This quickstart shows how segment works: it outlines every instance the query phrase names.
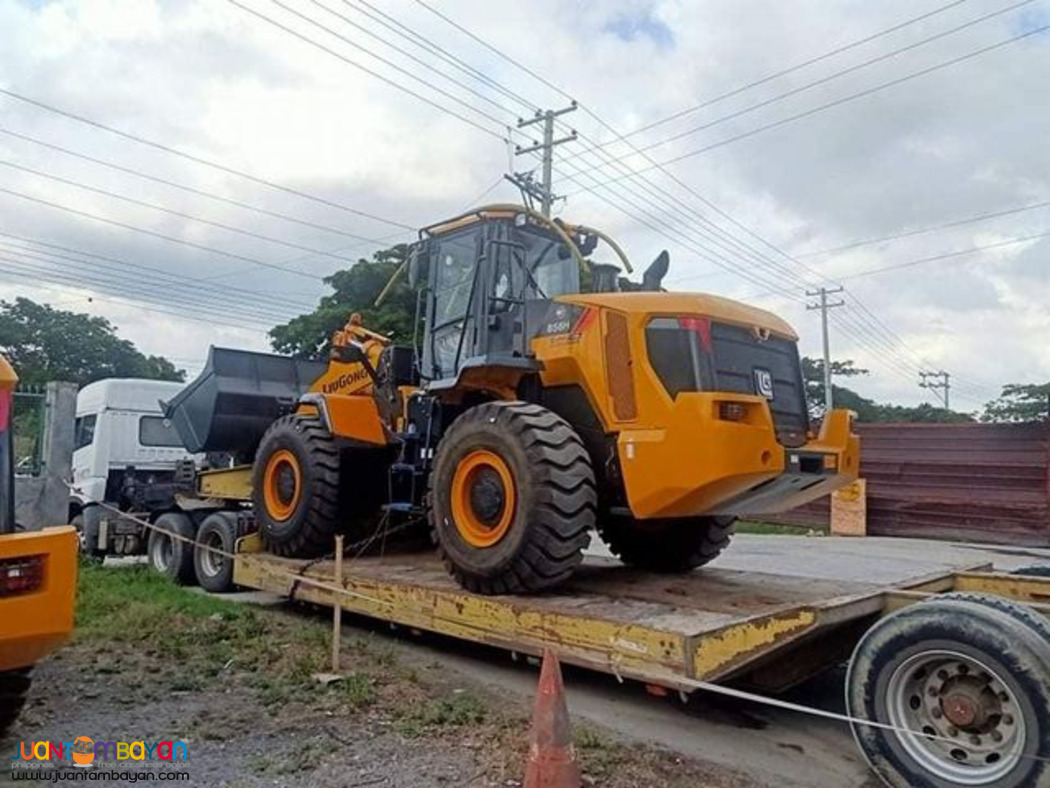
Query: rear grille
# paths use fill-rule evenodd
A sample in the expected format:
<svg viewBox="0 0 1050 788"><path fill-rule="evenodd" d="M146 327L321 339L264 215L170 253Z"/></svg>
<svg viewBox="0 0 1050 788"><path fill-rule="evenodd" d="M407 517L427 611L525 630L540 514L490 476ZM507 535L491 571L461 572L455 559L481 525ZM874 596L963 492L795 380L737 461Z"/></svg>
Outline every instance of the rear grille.
<svg viewBox="0 0 1050 788"><path fill-rule="evenodd" d="M804 445L809 424L799 358L795 342L775 336L760 341L748 328L716 323L711 323L711 340L714 363L715 390L747 394L765 394L760 389L760 378L767 372L773 386L770 404L779 442L785 446L794 447Z"/></svg>

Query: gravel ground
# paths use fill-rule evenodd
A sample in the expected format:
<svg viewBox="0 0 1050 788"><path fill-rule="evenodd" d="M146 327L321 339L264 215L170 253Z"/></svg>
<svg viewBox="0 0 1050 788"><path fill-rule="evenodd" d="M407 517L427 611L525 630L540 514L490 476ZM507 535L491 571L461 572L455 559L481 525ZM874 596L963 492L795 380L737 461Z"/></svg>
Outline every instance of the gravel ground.
<svg viewBox="0 0 1050 788"><path fill-rule="evenodd" d="M320 618L285 608L257 609L176 588L136 566L82 571L77 631L71 644L38 666L31 698L21 720L0 745L5 760L17 752L19 741L70 741L80 735L99 741L184 741L190 758L172 767L188 772L190 786L326 786L354 787L520 786L528 745L528 701L501 696L435 662L425 663L366 631L345 628L342 679L325 685L314 678L328 663L328 629ZM599 725L577 722L574 732L585 784L624 788L640 786L751 788L756 784L724 768L692 760L657 747L623 743ZM0 766L0 784L11 783L8 765ZM141 785L169 785L169 780L137 781Z"/></svg>

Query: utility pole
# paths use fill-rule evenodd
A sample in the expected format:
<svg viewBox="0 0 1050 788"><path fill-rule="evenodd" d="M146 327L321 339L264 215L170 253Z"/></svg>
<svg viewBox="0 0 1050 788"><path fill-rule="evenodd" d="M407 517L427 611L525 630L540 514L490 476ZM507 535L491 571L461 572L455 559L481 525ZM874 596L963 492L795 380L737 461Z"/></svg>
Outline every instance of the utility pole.
<svg viewBox="0 0 1050 788"><path fill-rule="evenodd" d="M938 372L930 372L920 371L919 387L939 392L945 411L950 409L950 373L942 370Z"/></svg>
<svg viewBox="0 0 1050 788"><path fill-rule="evenodd" d="M817 290L805 292L808 297L819 297L819 302L807 305L807 310L820 310L822 322L824 387L825 391L825 413L831 412L833 406L833 393L831 369L831 361L828 319L828 310L845 305L842 299L835 301L829 301L828 296L843 292L843 288L840 286L833 288L822 287Z"/></svg>
<svg viewBox="0 0 1050 788"><path fill-rule="evenodd" d="M533 117L528 119L518 119L517 125L519 129L539 123L543 123L543 141L524 148L519 145L515 145L515 154L521 156L542 150L542 182L538 185L528 174L516 173L510 179L527 194L540 198L542 214L549 217L555 196L552 191L553 150L557 146L577 139L577 132L573 129L570 135L558 139L554 137L555 118L576 110L578 106L574 100L570 105L558 110L537 111Z"/></svg>

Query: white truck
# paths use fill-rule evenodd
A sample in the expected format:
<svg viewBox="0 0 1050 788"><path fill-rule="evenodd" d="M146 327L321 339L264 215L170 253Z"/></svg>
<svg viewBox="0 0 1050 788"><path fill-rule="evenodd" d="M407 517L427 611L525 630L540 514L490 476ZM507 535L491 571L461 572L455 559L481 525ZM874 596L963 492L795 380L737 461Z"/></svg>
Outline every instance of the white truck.
<svg viewBox="0 0 1050 788"><path fill-rule="evenodd" d="M83 554L99 560L110 554L123 556L147 554L154 568L181 583L199 581L192 543L171 538L113 510L128 514L195 541L202 527L211 519L208 530L236 528L236 513L216 512L214 506L200 506L180 495L181 490L192 490L195 470L205 458L187 451L171 422L164 416L161 403L174 397L185 387L182 383L140 379L106 379L84 386L78 394L75 417L75 439L72 463L73 487L69 504L69 520L79 529ZM221 577L208 579L220 584L225 580Z"/></svg>

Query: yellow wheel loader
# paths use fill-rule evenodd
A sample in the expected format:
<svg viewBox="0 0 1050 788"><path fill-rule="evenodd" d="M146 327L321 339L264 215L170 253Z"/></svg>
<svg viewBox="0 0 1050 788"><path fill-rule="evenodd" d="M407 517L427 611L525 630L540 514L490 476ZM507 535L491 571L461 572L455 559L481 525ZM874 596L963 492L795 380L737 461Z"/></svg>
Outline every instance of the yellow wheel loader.
<svg viewBox="0 0 1050 788"><path fill-rule="evenodd" d="M72 631L77 571L78 540L75 529L68 525L35 532L17 532L15 527L12 429L13 393L17 378L8 361L0 355L0 739L18 717L29 690L33 665L60 645Z"/></svg>
<svg viewBox="0 0 1050 788"><path fill-rule="evenodd" d="M664 252L636 285L621 276L631 265L617 244L596 229L553 221L523 206L494 204L424 229L403 269L419 296L416 334L410 346L399 346L364 327L357 315L334 337L328 365L214 348L203 376L169 404L168 411L190 451L228 451L251 463L251 493L255 520L266 548L282 556L311 557L330 553L336 532L363 539L391 518L424 519L449 570L466 589L488 594L537 592L570 578L594 529L625 563L656 571L687 571L713 560L729 543L735 518L780 512L827 494L856 478L860 449L846 410L827 413L816 432L810 427L795 333L783 320L767 312L712 295L664 292L659 285L669 266ZM600 241L623 266L593 260Z"/></svg>

